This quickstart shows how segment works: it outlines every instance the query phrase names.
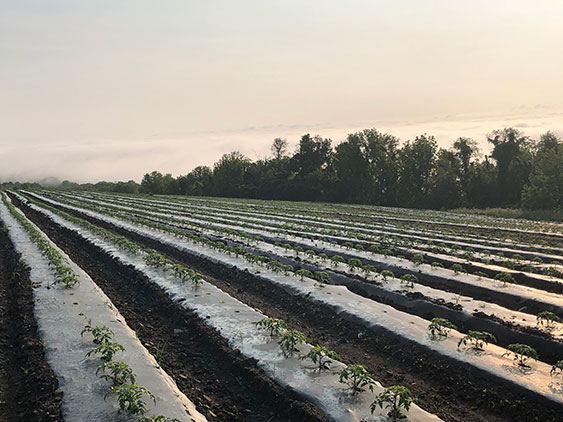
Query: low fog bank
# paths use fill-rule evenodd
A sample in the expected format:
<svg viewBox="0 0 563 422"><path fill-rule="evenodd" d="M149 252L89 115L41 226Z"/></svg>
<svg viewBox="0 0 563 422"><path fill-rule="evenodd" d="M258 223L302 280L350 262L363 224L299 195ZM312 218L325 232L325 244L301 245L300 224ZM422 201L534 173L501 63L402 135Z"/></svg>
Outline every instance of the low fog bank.
<svg viewBox="0 0 563 422"><path fill-rule="evenodd" d="M198 165L213 165L224 154L236 150L253 160L269 157L272 140L277 137L287 138L291 152L295 149L301 136L306 133L317 134L323 137L332 139L333 145L342 142L348 134L372 127L397 136L403 142L423 133L434 136L440 147L449 148L455 139L461 136L475 139L483 154L488 154L491 147L486 140L486 135L493 130L511 126L520 130L533 139L537 139L548 130L559 136L563 136L563 112L551 112L540 116L531 116L527 114L514 114L507 116L476 116L461 118L449 115L440 120L409 122L370 122L334 126L323 124L307 126L294 126L284 125L265 127L248 127L234 131L193 133L168 137L156 134L145 140L109 140L85 142L53 141L38 143L0 144L0 181L39 182L48 186L67 180L82 183L105 181L134 180L139 182L144 174L155 169L176 176L187 173Z"/></svg>

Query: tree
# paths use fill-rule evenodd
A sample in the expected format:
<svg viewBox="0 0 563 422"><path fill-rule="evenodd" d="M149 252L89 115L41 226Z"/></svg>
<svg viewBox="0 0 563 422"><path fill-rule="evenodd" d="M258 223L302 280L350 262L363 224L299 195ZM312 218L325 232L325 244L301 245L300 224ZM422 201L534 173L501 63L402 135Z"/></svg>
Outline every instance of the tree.
<svg viewBox="0 0 563 422"><path fill-rule="evenodd" d="M415 208L422 208L427 206L430 189L431 189L433 173L435 169L437 144L433 136L424 134L416 137L414 141L408 141L399 152L399 177L397 201L399 206Z"/></svg>
<svg viewBox="0 0 563 422"><path fill-rule="evenodd" d="M459 163L455 153L441 148L437 155L436 170L433 178L430 205L432 208L443 209L454 208L459 206L461 202L461 191L460 182L458 178L459 168Z"/></svg>
<svg viewBox="0 0 563 422"><path fill-rule="evenodd" d="M160 194L171 193L175 180L170 173L165 175L157 171L153 171L144 175L142 180L140 189L142 193Z"/></svg>
<svg viewBox="0 0 563 422"><path fill-rule="evenodd" d="M477 158L480 153L477 144L473 139L460 137L454 142L453 147L454 154L458 161L458 174L461 192L462 201L467 204L468 189L471 167L474 164L471 159Z"/></svg>
<svg viewBox="0 0 563 422"><path fill-rule="evenodd" d="M213 172L208 166L198 166L186 175L184 176L180 176L177 180L181 194L200 196L210 195L212 192L212 180Z"/></svg>
<svg viewBox="0 0 563 422"><path fill-rule="evenodd" d="M361 137L351 133L345 141L336 146L334 158L334 168L336 173L338 188L335 199L339 201L359 203L368 203L367 194L369 190L369 165L366 158L366 142Z"/></svg>
<svg viewBox="0 0 563 422"><path fill-rule="evenodd" d="M488 141L494 145L491 157L497 161L497 179L500 204L504 206L517 206L520 204L521 194L524 186L528 181L532 166L532 156L531 145L529 139L516 129L510 128L504 128L506 129L493 131L488 137Z"/></svg>
<svg viewBox="0 0 563 422"><path fill-rule="evenodd" d="M302 177L321 169L326 168L330 163L332 156L331 139L323 139L317 135L312 138L310 134L302 135L299 145L299 148L292 159L293 166L297 173Z"/></svg>
<svg viewBox="0 0 563 422"><path fill-rule="evenodd" d="M537 147L537 151L533 161L533 166L529 178L529 182L524 186L523 193L523 206L530 209L563 209L563 142L553 134L549 132L542 135Z"/></svg>
<svg viewBox="0 0 563 422"><path fill-rule="evenodd" d="M213 186L213 191L215 195L231 197L240 197L245 179L245 175L250 165L250 160L239 152L235 151L224 155L222 157L214 166L212 178Z"/></svg>
<svg viewBox="0 0 563 422"><path fill-rule="evenodd" d="M339 185L339 199L347 201L385 205L394 204L397 175L397 155L396 148L399 141L394 136L379 132L375 129L367 129L360 132L349 134L346 141L338 145L334 157L334 166Z"/></svg>
<svg viewBox="0 0 563 422"><path fill-rule="evenodd" d="M471 166L468 178L467 193L467 205L471 207L484 208L486 207L497 206L500 202L497 192L498 192L497 179L497 170L495 165L485 155L485 159L483 162L475 163Z"/></svg>
<svg viewBox="0 0 563 422"><path fill-rule="evenodd" d="M290 163L290 167L293 173L289 181L289 193L292 199L313 201L326 200L332 191L335 177L332 165L333 152L330 139L324 139L319 136L311 137L309 133L301 137L298 150L291 159Z"/></svg>
<svg viewBox="0 0 563 422"><path fill-rule="evenodd" d="M279 160L283 158L287 150L287 148L288 144L286 139L279 138L275 138L273 142L271 147L271 151L275 160Z"/></svg>

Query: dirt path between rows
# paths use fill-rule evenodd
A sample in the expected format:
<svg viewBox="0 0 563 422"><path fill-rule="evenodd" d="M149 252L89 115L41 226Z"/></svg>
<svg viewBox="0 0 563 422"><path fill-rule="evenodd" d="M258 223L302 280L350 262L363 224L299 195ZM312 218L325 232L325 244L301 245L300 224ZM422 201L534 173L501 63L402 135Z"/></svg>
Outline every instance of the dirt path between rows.
<svg viewBox="0 0 563 422"><path fill-rule="evenodd" d="M37 327L33 312L34 307L32 287L29 277L29 269L21 262L19 254L15 251L7 233L2 230L2 222L0 219L0 421L45 422L62 422L61 407L62 392L58 389L58 382L52 370L45 360L44 349L37 332Z"/></svg>

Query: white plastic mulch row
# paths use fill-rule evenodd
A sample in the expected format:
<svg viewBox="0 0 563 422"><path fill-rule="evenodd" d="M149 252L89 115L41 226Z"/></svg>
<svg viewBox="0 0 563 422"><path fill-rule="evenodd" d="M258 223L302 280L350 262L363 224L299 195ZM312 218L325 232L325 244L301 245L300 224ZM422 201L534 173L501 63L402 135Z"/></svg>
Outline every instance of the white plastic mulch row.
<svg viewBox="0 0 563 422"><path fill-rule="evenodd" d="M428 223L440 225L444 223L450 223L449 225L466 227L466 219L482 221L484 225L473 224L473 227L486 229L491 225L500 226L501 228L520 232L541 234L557 232L563 233L563 223L541 222L519 219L494 217L475 214L467 214L428 210L424 210L366 205L340 204L333 204L306 202L299 203L284 201L236 199L188 196L181 199L185 202L223 204L227 206L242 207L258 207L290 213L301 212L311 207L317 212L329 215L333 214L365 217L378 219ZM179 202L179 197L175 195L158 195L158 197L172 201ZM520 229L514 230L515 225L538 227L538 230Z"/></svg>
<svg viewBox="0 0 563 422"><path fill-rule="evenodd" d="M458 283L490 290L492 294L497 293L508 293L520 297L522 301L531 298L542 302L549 306L561 309L563 305L561 295L526 286L515 284L503 285L498 281L469 274L454 274L451 270L424 264L417 265L408 260L364 251L353 250L353 254L359 258L376 261L415 273L421 273ZM320 248L333 254L350 254L350 250L342 246L320 240L312 240L282 233L278 233L274 236L281 241L298 242L307 246ZM270 232L264 230L256 229L224 223L212 223L217 227L234 229L252 235L273 236ZM178 220L196 223L206 222L197 218L182 216L173 216ZM61 204L48 198L40 197L53 203L66 206L72 209L73 205ZM168 216L162 213L147 211L157 216ZM302 235L308 235L308 232L301 232ZM82 208L77 207L81 211L86 211Z"/></svg>
<svg viewBox="0 0 563 422"><path fill-rule="evenodd" d="M550 276L518 270L514 270L498 265L482 263L478 261L473 261L450 254L436 253L431 251L415 249L410 247L401 246L399 247L412 253L421 253L426 255L430 259L441 259L455 263L465 264L469 262L473 265L480 268L492 270L499 272L506 272L511 274L524 273L530 278L542 281L557 283L561 281L557 278ZM195 222L204 223L209 222L209 217L220 222L212 224L227 224L233 228L237 226L242 229L253 229L247 226L239 226L238 218L233 220L227 211L221 214L206 215L195 211L197 216L191 216L191 221ZM306 235L321 235L325 240L350 241L356 241L356 239L340 235L331 235L319 233L318 231L311 231L311 228L303 224L292 224L292 231ZM265 218L249 217L241 219L246 225L250 225L256 228L263 228L268 227L268 230L285 229L272 225L271 221ZM157 210L165 213L160 215L168 215L164 212L172 207L160 207L144 208L134 201L128 201L127 204L132 204L146 212L155 214ZM541 256L545 258L562 260L562 256L538 253L534 253L535 256ZM126 210L130 208L109 201L103 203ZM182 216L179 211L172 209L176 215L170 217L184 219L185 215ZM502 257L494 257L500 261L512 261L511 259ZM528 263L535 266L539 264L530 261L522 260L523 263ZM483 258L490 258L489 256L481 255L475 252L475 256L480 256ZM503 248L504 251L519 252L524 252L517 250L511 250ZM99 205L100 201L91 201ZM396 233L388 232L393 237ZM407 238L412 238L412 236L403 236ZM552 263L549 267L555 267ZM342 226L342 230L346 229Z"/></svg>
<svg viewBox="0 0 563 422"><path fill-rule="evenodd" d="M4 205L0 202L0 217L8 228L10 237L15 247L31 270L30 277L33 284L34 312L41 339L45 346L46 359L57 377L62 393L62 411L64 420L68 422L94 421L99 422L132 421L137 419L118 414L119 408L115 397L103 399L111 384L95 375L102 361L94 356L86 358L86 354L95 347L89 334L80 335L90 317L93 325L108 326L114 333L114 341L124 346L126 351L115 354L114 360L127 363L136 375L137 383L145 387L156 396L156 405L145 396L148 410L147 416L160 415L178 419L183 422L202 422L206 420L195 408L194 404L178 389L174 381L160 368L155 360L142 345L109 299L94 283L89 276L68 258L54 243L50 242L67 260L72 270L78 275L80 283L69 289L53 284L55 280L52 267Z"/></svg>
<svg viewBox="0 0 563 422"><path fill-rule="evenodd" d="M260 266L250 263L244 259L218 252L212 249L187 240L177 238L165 232L161 232L99 213L87 210L80 210L85 214L193 254L197 254L219 264L235 266L256 275L258 280L262 279L280 286L291 294L306 297L311 301L325 306L333 310L343 317L352 319L376 330L386 329L407 340L413 341L438 353L478 368L496 377L501 378L542 395L551 400L563 404L563 380L550 376L551 366L540 362L533 362L531 372L523 372L515 366L511 359L505 356L506 350L495 345L486 345L486 352L478 355L468 350L458 350L457 343L464 336L455 330L451 331L447 339L443 341L435 341L429 335L427 329L428 321L365 298L351 292L346 287L330 285L318 288L314 280L305 279L302 283L295 277L272 272Z"/></svg>
<svg viewBox="0 0 563 422"><path fill-rule="evenodd" d="M416 288L411 290L419 292L428 297L435 299L442 299L448 302L456 302L463 306L465 312L469 315L473 312L480 312L503 319L507 322L527 327L535 328L538 324L534 315L508 309L495 303L476 300L468 296L457 295L446 291L430 287L420 284L416 284ZM302 254L300 255L294 251L285 249L263 241L252 242L251 247L266 252L289 258L298 258L303 261L312 263L316 265L325 266L328 264L318 259L311 259ZM370 275L364 275L367 279L382 283L381 288L389 291L398 292L404 291L405 289L400 280L395 278L388 278L385 282L380 275L368 274ZM550 331L554 338L559 339L563 338L563 324L558 323L554 323ZM350 269L348 265L344 264L331 265L330 269L346 273L350 273ZM214 231L203 228L197 228L203 235L218 235ZM145 210L143 211L156 216L164 216L165 214ZM227 226L239 230L243 230L246 228L233 226ZM220 236L229 237L233 237L221 232ZM191 218L188 219L191 221L204 221ZM189 217L181 218L185 221ZM498 283L492 281L488 283ZM345 252L350 253L347 249Z"/></svg>
<svg viewBox="0 0 563 422"><path fill-rule="evenodd" d="M70 202L80 206L80 201L85 201L99 207L104 204L131 212L130 206L133 205L144 212L159 216L163 216L196 223L210 223L206 215L203 215L196 211L197 216L186 217L172 207L167 207L155 206L149 209L141 205L135 201L119 201L113 202L107 199L101 200L95 200L81 197L80 199L66 195ZM487 269L512 274L525 273L530 278L551 283L558 283L560 280L551 276L510 269L505 267L477 262L471 262L471 264L482 269ZM239 225L238 221L232 221L230 216L223 214L210 216L216 221L211 222L218 227L224 227L222 224L240 231L252 231L252 227L244 226ZM423 253L430 259L444 259L455 263L466 264L467 260L450 255L418 250L411 248L407 249L413 253ZM268 226L268 233L272 228L271 222L265 219L249 217L244 219L244 223L251 226L262 231ZM297 233L304 235L319 234L317 233L312 233L307 226L299 224L294 224L292 230ZM323 238L330 240L346 241L353 240L347 237L322 234ZM167 210L173 211L176 215L170 215L165 212ZM551 258L561 259L561 256L550 255ZM274 234L279 237L279 232ZM539 254L546 257L546 254ZM123 203L128 205L119 205Z"/></svg>
<svg viewBox="0 0 563 422"><path fill-rule="evenodd" d="M260 215L267 218L282 220L306 221L304 219L311 222L336 226L344 224L344 228L350 227L365 228L371 230L375 228L392 230L392 235L396 235L398 229L401 233L417 235L422 239L438 241L438 239L450 239L454 244L456 240L466 244L470 239L478 244L484 242L494 244L510 252L518 252L512 249L524 246L512 240L506 240L500 241L473 235L468 235L463 237L434 230L424 229L411 229L387 223L380 223L376 222L366 223L350 221L344 221L340 218L313 217L303 209L299 209L299 213L283 213L281 208L276 207L274 211L261 212L256 208L267 208L260 204L242 204L235 202L227 203L226 208L217 206L217 201L210 199L206 201L190 197L186 197L181 200L168 198L158 200L154 198L148 199L135 197L135 199L147 203L159 203L179 207L193 207L195 202L197 208L227 212L231 212L231 208L238 208L234 213L240 215ZM123 195L73 193L82 197L103 198L118 198L125 201L132 199ZM250 211L241 211L242 207L247 207L251 206ZM362 216L362 214L346 214L350 216ZM560 252L562 249L554 248ZM373 231L383 233L378 230ZM432 237L436 235L437 239Z"/></svg>
<svg viewBox="0 0 563 422"><path fill-rule="evenodd" d="M373 393L365 392L353 397L349 395L345 385L339 382L335 372L345 367L341 362L332 361L332 370L319 373L311 361L301 360L297 356L286 358L276 341L263 331L257 329L256 323L266 317L263 314L237 300L206 281L195 290L189 285L178 280L170 274L147 266L142 258L126 252L80 226L34 204L28 204L34 209L44 214L58 224L76 231L83 237L106 251L127 265L132 265L164 289L171 298L186 308L195 311L205 322L219 331L223 337L229 340L230 346L240 351L246 356L257 360L259 365L272 378L282 385L289 387L313 403L333 421L344 422L380 422L387 421L386 411L378 408L372 416L369 408L376 395L384 390L377 381ZM413 405L408 412L409 420L417 422L438 422L439 418ZM301 345L300 350L305 354L311 349L311 345Z"/></svg>
<svg viewBox="0 0 563 422"><path fill-rule="evenodd" d="M177 212L192 209L209 211L211 216L220 216L216 214L235 215L242 220L259 222L266 221L270 223L275 219L278 224L289 223L300 225L307 223L345 231L351 228L376 236L383 235L394 236L411 240L442 242L463 247L483 247L510 254L531 253L516 248L520 245L512 243L508 246L499 241L497 246L480 245L481 242L491 242L487 239L473 239L474 244L470 242L468 237L446 236L436 232L435 236L422 230L400 229L401 233L397 232L397 227L379 224L370 224L320 218L313 218L309 215L299 214L289 216L277 213L261 213L255 210L251 212L227 209L202 205L194 205L186 203L157 201L153 199L135 198L125 198L120 196L106 195L96 195L91 200L98 203L101 197L114 203L116 199L126 204L131 203L143 203L153 206L168 208ZM561 259L560 255L537 252L533 255L547 259ZM89 200L88 196L72 194L64 196L77 198L78 196L83 200Z"/></svg>

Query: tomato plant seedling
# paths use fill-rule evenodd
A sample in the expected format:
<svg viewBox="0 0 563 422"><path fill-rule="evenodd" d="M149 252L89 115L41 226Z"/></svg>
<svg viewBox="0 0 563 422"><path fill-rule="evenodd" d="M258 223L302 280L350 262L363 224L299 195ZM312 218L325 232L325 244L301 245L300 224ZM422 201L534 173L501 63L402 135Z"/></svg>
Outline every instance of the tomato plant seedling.
<svg viewBox="0 0 563 422"><path fill-rule="evenodd" d="M92 334L93 338L93 342L96 344L100 344L104 342L109 342L113 338L114 334L112 330L106 326L98 326L92 327L90 320L82 331L81 336L87 332Z"/></svg>
<svg viewBox="0 0 563 422"><path fill-rule="evenodd" d="M444 318L433 318L430 323L428 327L432 338L444 338L448 336L450 329L458 329L455 325L448 320Z"/></svg>
<svg viewBox="0 0 563 422"><path fill-rule="evenodd" d="M514 359L520 367L530 367L526 362L530 359L538 360L538 355L537 351L533 348L527 345L523 344L511 344L507 346L508 351L503 354L503 356L508 356L513 355Z"/></svg>
<svg viewBox="0 0 563 422"><path fill-rule="evenodd" d="M394 273L392 271L388 270L383 270L381 273L381 275L384 281L386 282L387 280L387 278L394 278Z"/></svg>
<svg viewBox="0 0 563 422"><path fill-rule="evenodd" d="M258 329L262 329L268 332L271 337L277 337L284 333L287 329L287 326L283 320L274 318L269 318L269 317L257 322L256 325Z"/></svg>
<svg viewBox="0 0 563 422"><path fill-rule="evenodd" d="M415 275L411 274L405 274L399 279L401 280L401 284L408 288L413 288L415 287L415 283L418 283L418 279Z"/></svg>
<svg viewBox="0 0 563 422"><path fill-rule="evenodd" d="M378 406L379 407L389 409L388 416L393 420L407 419L407 417L402 411L408 411L414 399L410 390L404 386L396 385L387 388L381 393L377 395L375 400L371 405L371 413L373 414Z"/></svg>
<svg viewBox="0 0 563 422"><path fill-rule="evenodd" d="M278 344L281 346L283 354L287 357L292 356L296 352L298 352L297 345L305 343L306 340L304 335L300 332L296 330L287 330L282 334Z"/></svg>
<svg viewBox="0 0 563 422"><path fill-rule="evenodd" d="M149 397L156 405L156 398L149 390L144 387L133 384L126 384L124 385L111 387L105 396L106 399L112 395L116 395L119 403L120 408L119 413L124 413L136 416L143 416L146 412L146 404L143 399L143 395Z"/></svg>
<svg viewBox="0 0 563 422"><path fill-rule="evenodd" d="M108 361L110 362L105 362L97 369L96 374L103 373L100 377L107 381L111 381L113 386L120 386L128 383L131 384L135 384L136 379L135 375L130 367L126 363L117 361Z"/></svg>
<svg viewBox="0 0 563 422"><path fill-rule="evenodd" d="M420 265L424 263L425 261L424 256L421 254L414 254L411 259L414 264L416 265Z"/></svg>
<svg viewBox="0 0 563 422"><path fill-rule="evenodd" d="M338 264L346 262L342 256L338 255L335 255L330 258L330 259L333 266L336 267Z"/></svg>
<svg viewBox="0 0 563 422"><path fill-rule="evenodd" d="M125 348L121 344L114 342L109 342L105 341L100 343L97 347L89 351L85 356L89 357L94 354L100 354L101 359L108 362L112 360L114 355L119 351L125 351Z"/></svg>
<svg viewBox="0 0 563 422"><path fill-rule="evenodd" d="M550 373L551 376L558 375L562 375L563 373L563 360L558 360L552 367Z"/></svg>
<svg viewBox="0 0 563 422"><path fill-rule="evenodd" d="M363 267L362 266L362 262L360 259L354 258L350 258L347 263L349 267L352 272L356 270L355 269Z"/></svg>
<svg viewBox="0 0 563 422"><path fill-rule="evenodd" d="M323 271L315 271L313 275L313 277L318 283L321 286L330 282L330 277L328 273Z"/></svg>
<svg viewBox="0 0 563 422"><path fill-rule="evenodd" d="M337 353L319 345L315 345L307 354L300 357L301 360L310 359L316 364L319 371L326 370L330 369L331 359L340 361L341 357Z"/></svg>
<svg viewBox="0 0 563 422"><path fill-rule="evenodd" d="M352 395L362 392L367 390L373 391L374 382L370 374L365 366L360 364L353 364L346 367L339 372L338 371L339 378L339 382L346 384L350 388Z"/></svg>
<svg viewBox="0 0 563 422"><path fill-rule="evenodd" d="M486 332L474 331L470 330L467 335L460 339L457 346L459 348L463 344L464 346L469 344L471 349L478 351L484 351L484 345L492 342L496 343L496 338L493 334Z"/></svg>
<svg viewBox="0 0 563 422"><path fill-rule="evenodd" d="M512 275L506 272L500 272L495 276L495 280L501 281L503 284L503 286L506 286L507 283L514 283L515 281Z"/></svg>
<svg viewBox="0 0 563 422"><path fill-rule="evenodd" d="M139 422L181 422L180 420L176 418L172 418L164 416L153 416L151 417L143 417L139 419Z"/></svg>
<svg viewBox="0 0 563 422"><path fill-rule="evenodd" d="M299 276L301 281L304 281L304 278L307 277L307 278L311 278L313 277L313 273L310 271L306 269L300 269L296 271L296 275L298 275Z"/></svg>
<svg viewBox="0 0 563 422"><path fill-rule="evenodd" d="M549 329L553 327L555 323L563 323L563 319L559 317L555 314L553 312L547 311L542 311L544 312L540 312L537 316L537 325L542 326L545 324L546 328Z"/></svg>
<svg viewBox="0 0 563 422"><path fill-rule="evenodd" d="M450 269L454 271L455 274L461 273L465 272L465 271L464 267L460 264L456 264L458 263L451 265Z"/></svg>

